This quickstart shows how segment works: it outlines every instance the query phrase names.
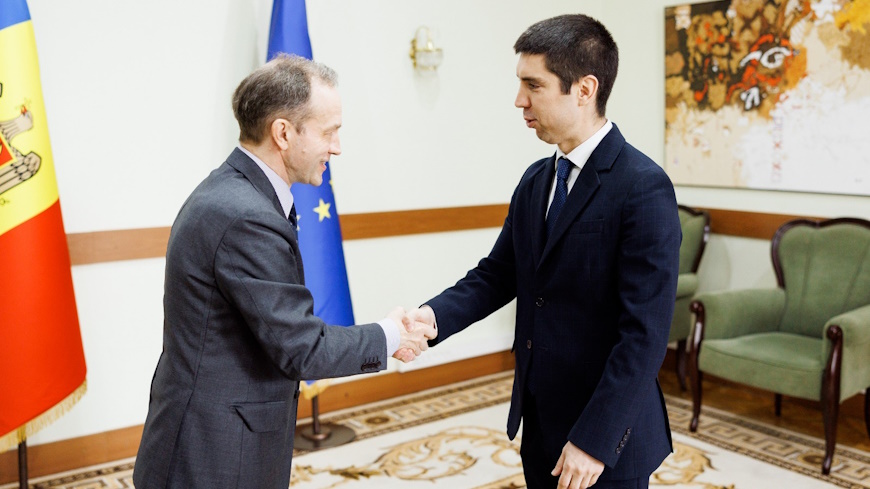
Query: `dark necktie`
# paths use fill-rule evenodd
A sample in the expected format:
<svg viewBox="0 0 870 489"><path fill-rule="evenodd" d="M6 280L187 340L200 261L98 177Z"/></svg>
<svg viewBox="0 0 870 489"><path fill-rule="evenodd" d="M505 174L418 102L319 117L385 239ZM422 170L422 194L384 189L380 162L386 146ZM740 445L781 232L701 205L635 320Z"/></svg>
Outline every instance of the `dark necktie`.
<svg viewBox="0 0 870 489"><path fill-rule="evenodd" d="M573 165L566 157L559 158L556 176L556 182L554 196L547 217L547 235L550 235L554 227L559 214L566 201L568 192L567 184L567 180L570 170Z"/></svg>
<svg viewBox="0 0 870 489"><path fill-rule="evenodd" d="M290 213L289 214L288 219L293 229L296 230L298 226L297 223L297 216L295 206L295 202L291 207Z"/></svg>

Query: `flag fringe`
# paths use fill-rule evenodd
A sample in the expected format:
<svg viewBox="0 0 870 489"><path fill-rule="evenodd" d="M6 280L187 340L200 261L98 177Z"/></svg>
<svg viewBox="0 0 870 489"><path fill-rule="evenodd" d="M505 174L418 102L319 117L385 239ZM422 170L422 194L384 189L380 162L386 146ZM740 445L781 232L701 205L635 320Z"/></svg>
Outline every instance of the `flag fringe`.
<svg viewBox="0 0 870 489"><path fill-rule="evenodd" d="M65 414L80 400L87 390L87 380L86 380L69 395L56 405L18 428L0 437L0 453L14 448L31 436L51 424Z"/></svg>
<svg viewBox="0 0 870 489"><path fill-rule="evenodd" d="M300 388L302 397L307 400L311 400L312 398L319 395L330 386L331 383L329 379L324 379L316 381L312 384L308 384L305 382L301 382Z"/></svg>

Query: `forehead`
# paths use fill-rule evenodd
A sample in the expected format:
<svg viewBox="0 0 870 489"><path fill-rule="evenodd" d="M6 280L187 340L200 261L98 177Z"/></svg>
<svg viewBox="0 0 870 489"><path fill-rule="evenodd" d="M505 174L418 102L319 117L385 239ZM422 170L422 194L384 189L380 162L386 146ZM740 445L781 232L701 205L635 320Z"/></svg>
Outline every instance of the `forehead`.
<svg viewBox="0 0 870 489"><path fill-rule="evenodd" d="M547 69L545 57L543 54L532 54L524 53L520 55L517 65L517 77L521 79L529 78L544 79L549 77L556 78L556 75Z"/></svg>
<svg viewBox="0 0 870 489"><path fill-rule="evenodd" d="M318 82L312 82L311 89L310 102L315 110L326 107L333 108L337 107L340 111L341 103L340 95L336 87L330 86L324 83Z"/></svg>
<svg viewBox="0 0 870 489"><path fill-rule="evenodd" d="M324 123L340 124L341 118L341 98L337 88L320 82L313 82L311 86L311 93L309 102L311 105L311 118Z"/></svg>

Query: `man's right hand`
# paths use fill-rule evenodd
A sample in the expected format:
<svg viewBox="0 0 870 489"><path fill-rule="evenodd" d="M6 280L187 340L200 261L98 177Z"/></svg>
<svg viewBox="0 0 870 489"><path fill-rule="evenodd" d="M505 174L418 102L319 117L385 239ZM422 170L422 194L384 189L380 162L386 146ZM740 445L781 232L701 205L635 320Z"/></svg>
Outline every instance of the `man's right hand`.
<svg viewBox="0 0 870 489"><path fill-rule="evenodd" d="M400 338L400 344L398 349L392 356L403 362L407 363L413 360L428 348L428 339L434 339L437 335L434 323L434 314L430 308L426 307L431 317L431 322L427 321L428 317L421 317L418 313L420 309L415 310L408 314L402 308L398 308L392 311L388 317L394 320L399 328Z"/></svg>

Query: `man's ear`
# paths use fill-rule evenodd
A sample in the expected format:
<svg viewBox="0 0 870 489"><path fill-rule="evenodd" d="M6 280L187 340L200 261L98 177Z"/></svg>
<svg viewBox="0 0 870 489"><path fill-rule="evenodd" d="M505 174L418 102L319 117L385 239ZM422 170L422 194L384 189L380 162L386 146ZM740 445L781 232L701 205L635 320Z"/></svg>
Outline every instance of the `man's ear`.
<svg viewBox="0 0 870 489"><path fill-rule="evenodd" d="M596 103L596 99L597 91L599 87L599 80L593 75L586 75L574 84L578 86L577 95L578 106L583 106Z"/></svg>
<svg viewBox="0 0 870 489"><path fill-rule="evenodd" d="M273 141L280 150L285 151L291 146L292 140L296 134L295 128L293 126L287 119L278 118L273 121L270 126L270 135Z"/></svg>

